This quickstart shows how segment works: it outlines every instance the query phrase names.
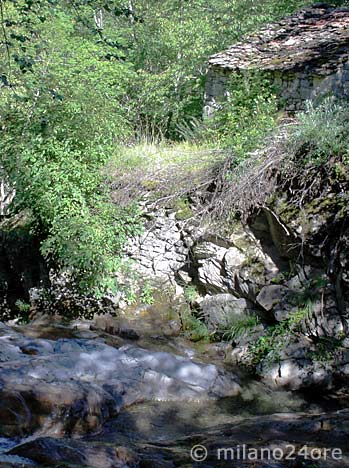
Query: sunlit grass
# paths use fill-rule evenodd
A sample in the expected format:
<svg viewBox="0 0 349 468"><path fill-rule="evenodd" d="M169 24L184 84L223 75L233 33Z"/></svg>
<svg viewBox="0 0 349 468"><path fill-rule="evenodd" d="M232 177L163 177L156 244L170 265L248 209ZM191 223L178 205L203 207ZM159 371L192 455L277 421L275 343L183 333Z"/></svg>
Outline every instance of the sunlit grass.
<svg viewBox="0 0 349 468"><path fill-rule="evenodd" d="M174 165L185 166L190 170L201 169L205 165L213 162L222 155L222 152L209 146L188 142L170 143L166 142L152 143L146 141L130 146L121 146L116 148L108 165L109 170L115 170L119 173L124 171L127 172L133 169L138 169L151 170L151 172Z"/></svg>

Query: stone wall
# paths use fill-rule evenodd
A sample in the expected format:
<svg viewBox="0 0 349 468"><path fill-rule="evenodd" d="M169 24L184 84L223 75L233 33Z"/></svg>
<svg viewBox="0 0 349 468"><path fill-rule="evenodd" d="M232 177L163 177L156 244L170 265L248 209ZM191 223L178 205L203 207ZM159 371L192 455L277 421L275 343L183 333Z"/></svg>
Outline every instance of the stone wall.
<svg viewBox="0 0 349 468"><path fill-rule="evenodd" d="M327 75L308 74L305 70L298 73L274 73L274 83L279 95L281 99L281 106L288 111L304 110L304 105L306 100L316 101L319 98L328 95L333 95L339 98L349 99L349 62L340 64L336 70L329 70Z"/></svg>
<svg viewBox="0 0 349 468"><path fill-rule="evenodd" d="M135 265L137 272L149 278L155 278L171 285L175 285L175 278L177 273L180 269L184 268L188 260L191 238L187 235L184 222L177 219L176 214L173 209L162 208L151 214L151 207L144 207L144 215L147 220L144 233L132 239L127 246L125 252L129 259L136 262Z"/></svg>
<svg viewBox="0 0 349 468"><path fill-rule="evenodd" d="M206 83L204 101L204 117L211 117L215 111L219 109L225 100L227 96L229 79L231 71L227 69L216 67L218 68L209 68L206 78Z"/></svg>
<svg viewBox="0 0 349 468"><path fill-rule="evenodd" d="M349 99L349 62L340 63L336 69L325 69L323 74L317 74L303 70L296 72L283 72L278 70L273 72L269 72L271 78L280 99L280 107L290 112L294 111L303 110L305 106L305 101L310 100L315 101L320 97L328 95L334 95L340 98ZM229 78L232 72L231 70L218 67L213 67L208 71L206 83L204 115L207 117L211 117L215 110L221 108L229 93Z"/></svg>

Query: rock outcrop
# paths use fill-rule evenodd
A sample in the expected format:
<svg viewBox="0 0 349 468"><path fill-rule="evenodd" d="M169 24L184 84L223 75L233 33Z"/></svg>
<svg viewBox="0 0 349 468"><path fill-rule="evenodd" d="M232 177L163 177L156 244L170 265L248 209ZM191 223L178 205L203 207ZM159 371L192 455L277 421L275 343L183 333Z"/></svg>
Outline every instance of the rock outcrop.
<svg viewBox="0 0 349 468"><path fill-rule="evenodd" d="M176 290L191 288L196 290L196 297L190 304L204 321L211 333L218 329L230 330L241 322L254 324L248 317L255 316L261 323L238 340L235 335L233 359L241 363L245 354L261 335L268 336L268 326L279 326L281 347L278 351L265 349L257 372L273 385L297 389L314 386L321 386L325 389L331 388L338 380L345 382L347 378L347 363L345 359L348 344L346 339L349 327L349 292L348 243L349 235L347 195L337 188L345 183L344 179L338 184L322 173L323 181L319 193L305 200L301 210L293 205L292 192L277 193L261 208L255 210L245 223L236 221L228 232L220 233L219 228L199 227L194 222L177 221L175 210L169 208L159 213L159 225L156 221L156 212L152 214L154 226L163 226L163 232L166 238L175 240L164 254L158 253L158 260L169 261L166 277L170 284L177 284ZM151 239L141 254L143 265L148 263L151 267L143 270L144 274L156 282L158 277L164 280L163 270L154 268L154 250ZM136 261L140 258L138 251L131 254ZM184 256L177 263L178 255Z"/></svg>

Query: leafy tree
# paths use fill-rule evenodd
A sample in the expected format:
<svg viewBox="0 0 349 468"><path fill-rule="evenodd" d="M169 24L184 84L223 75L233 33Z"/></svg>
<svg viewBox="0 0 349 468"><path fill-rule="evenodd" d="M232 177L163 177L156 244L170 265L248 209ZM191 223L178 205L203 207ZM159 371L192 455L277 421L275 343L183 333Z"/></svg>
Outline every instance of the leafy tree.
<svg viewBox="0 0 349 468"><path fill-rule="evenodd" d="M52 263L71 272L83 290L101 291L107 287L114 287L112 273L118 268L118 256L122 244L130 234L136 232L140 227L136 209L115 207L110 203L106 178L101 170L106 162L113 146L129 135L129 127L122 101L131 70L127 64L105 57L106 47L104 41L99 41L95 34L88 35L79 31L81 24L62 3L49 1L37 3L27 1L2 3L3 24L5 48L2 55L8 58L3 74L3 85L1 101L1 142L2 164L17 192L16 209L29 208L35 215L36 227L44 236L42 252Z"/></svg>
<svg viewBox="0 0 349 468"><path fill-rule="evenodd" d="M201 118L207 59L209 55L225 48L245 34L253 31L266 21L270 21L307 3L300 0L267 0L260 2L249 0L113 0L0 0L0 117L2 165L17 191L16 209L29 208L35 215L36 227L43 235L42 251L49 260L61 267L72 271L82 288L100 290L111 285L112 273L118 265L118 253L126 237L140 230L139 218L135 207L116 207L111 204L107 178L103 170L115 146L142 138L154 140L164 138L174 140L182 137L182 130ZM222 123L212 130L224 145L242 120L243 130L231 144L236 152L245 152L249 141L259 137L261 128L269 125L270 94L262 95L252 82L246 104L241 104L244 90L235 82L235 100L222 116ZM259 125L248 128L254 118Z"/></svg>
<svg viewBox="0 0 349 468"><path fill-rule="evenodd" d="M265 22L272 21L310 2L299 0L284 0L280 1L270 0L259 2L251 0L177 0L132 0L132 13L142 21L127 22L127 28L123 16L119 28L125 27L124 35L129 38L128 58L133 64L137 73L130 87L131 104L135 121L136 133L142 137L179 139L181 134L178 127L201 117L202 112L207 59L210 55L226 48L245 34L255 31Z"/></svg>

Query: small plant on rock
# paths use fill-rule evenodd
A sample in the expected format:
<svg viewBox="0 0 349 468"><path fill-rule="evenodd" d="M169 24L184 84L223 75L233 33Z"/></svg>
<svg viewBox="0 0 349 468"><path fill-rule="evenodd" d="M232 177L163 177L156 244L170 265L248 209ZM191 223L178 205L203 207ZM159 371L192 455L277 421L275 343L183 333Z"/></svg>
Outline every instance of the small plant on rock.
<svg viewBox="0 0 349 468"><path fill-rule="evenodd" d="M150 281L146 281L143 286L140 298L142 303L145 304L150 305L154 303L154 289L149 282Z"/></svg>
<svg viewBox="0 0 349 468"><path fill-rule="evenodd" d="M184 295L186 300L189 304L193 304L197 298L198 297L198 293L197 289L195 285L186 285L184 288Z"/></svg>
<svg viewBox="0 0 349 468"><path fill-rule="evenodd" d="M280 360L280 354L285 345L286 337L299 333L303 322L308 316L308 310L305 308L292 313L287 318L276 325L269 327L266 334L262 336L255 341L249 344L247 355L245 362L248 367L254 368L263 362L267 363L269 365Z"/></svg>
<svg viewBox="0 0 349 468"><path fill-rule="evenodd" d="M29 319L29 315L31 307L29 303L26 302L21 299L18 299L15 303L15 305L18 311L18 316L17 318L19 319L20 323L27 323Z"/></svg>
<svg viewBox="0 0 349 468"><path fill-rule="evenodd" d="M233 341L245 335L252 333L255 328L260 324L258 317L254 315L239 317L235 317L231 319L229 323L219 328L216 333L217 337L222 339L226 341Z"/></svg>
<svg viewBox="0 0 349 468"><path fill-rule="evenodd" d="M190 340L195 341L210 341L210 334L206 325L203 320L201 320L199 316L196 316L192 310L188 307L186 307L182 310L181 315L182 328L184 333Z"/></svg>

